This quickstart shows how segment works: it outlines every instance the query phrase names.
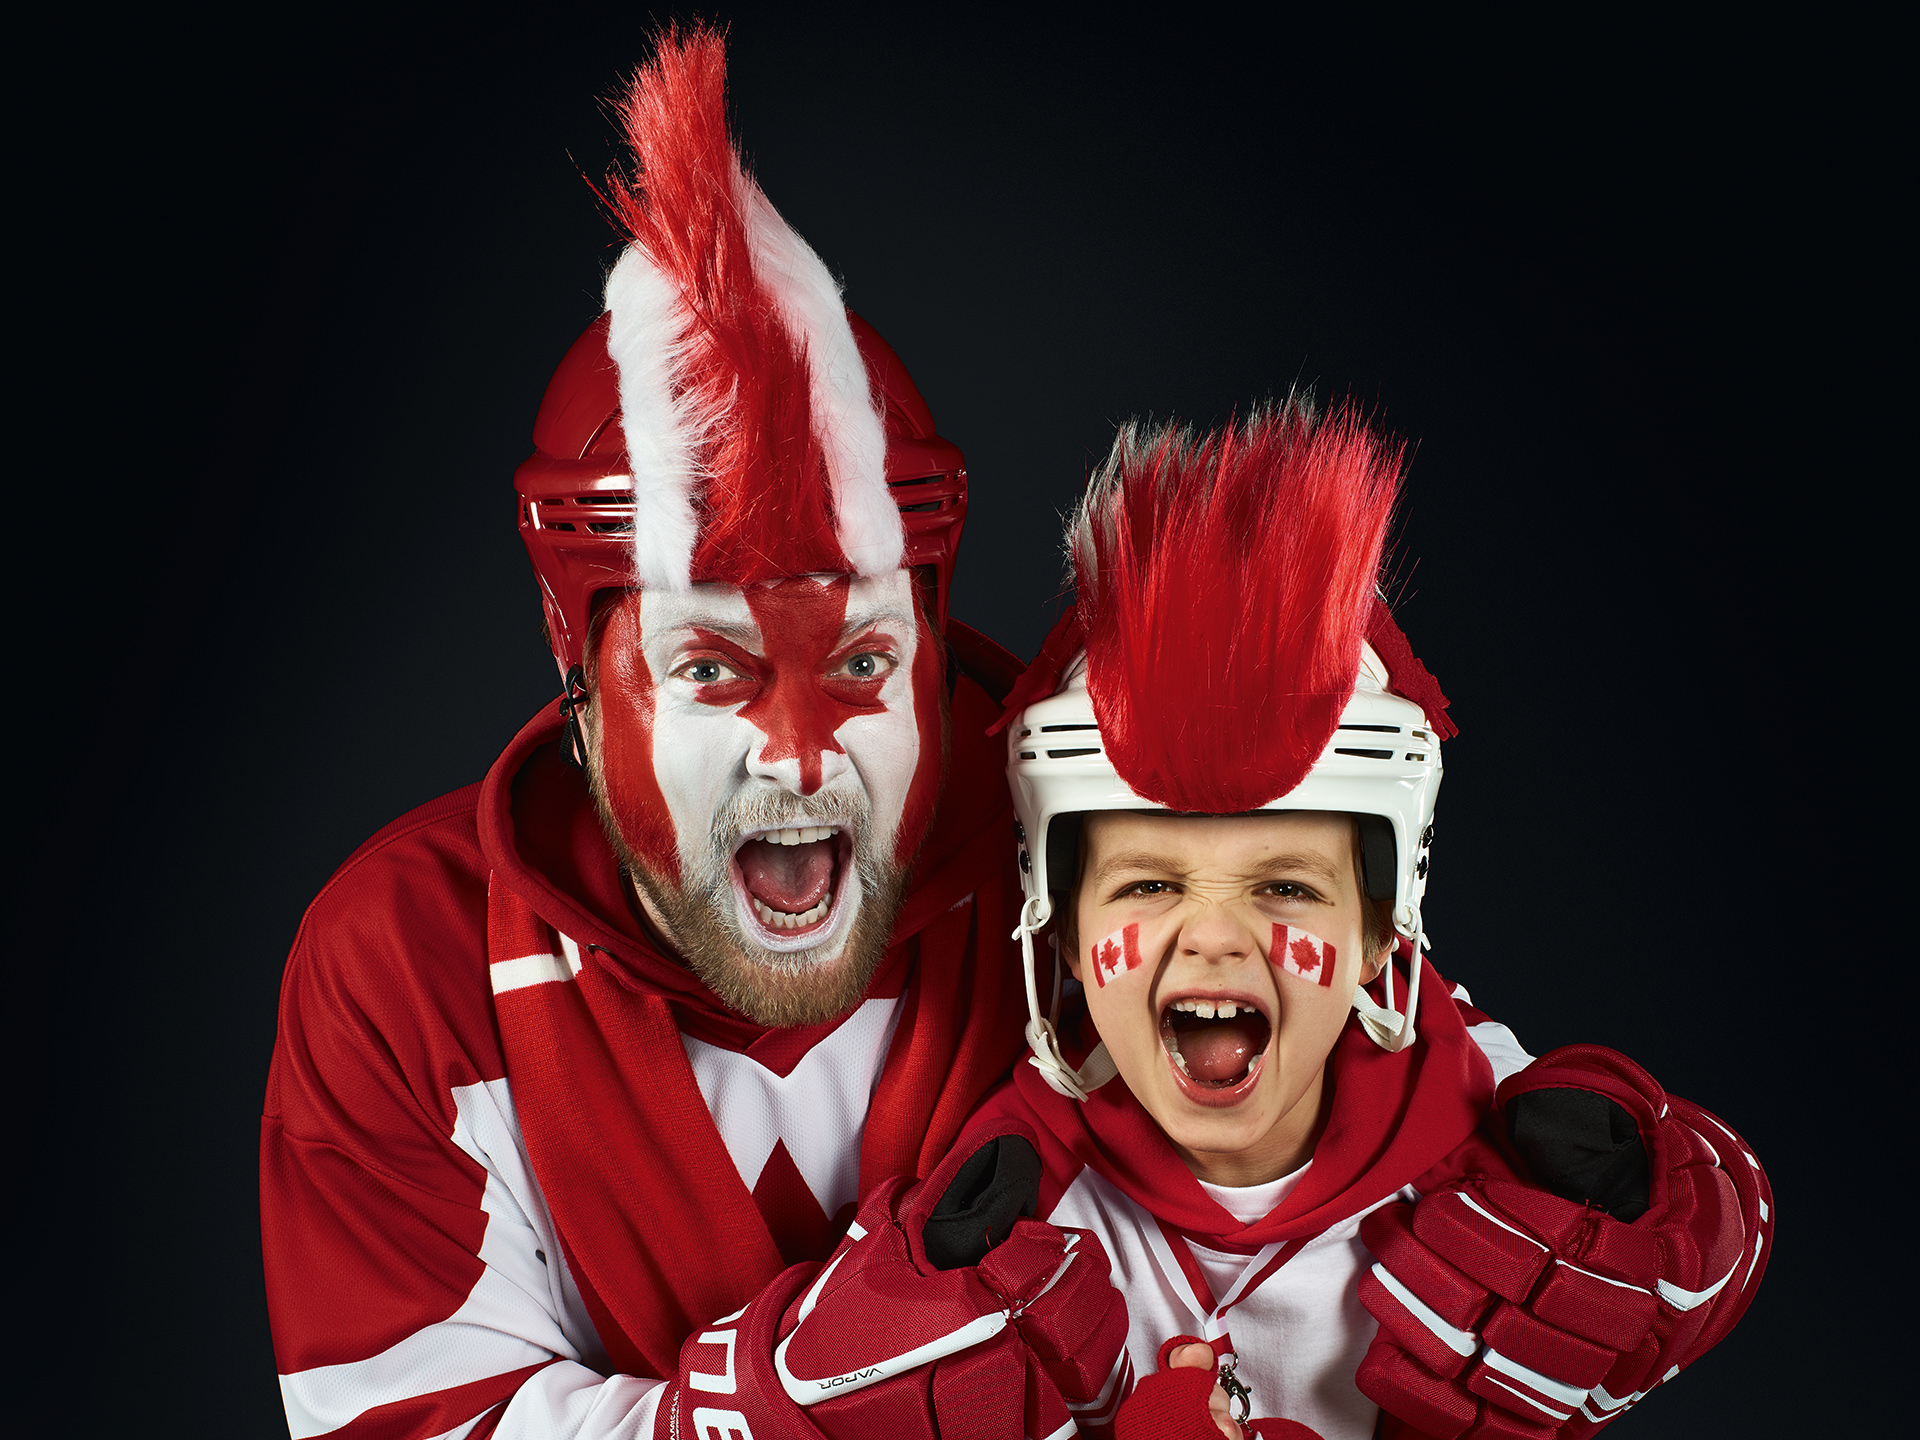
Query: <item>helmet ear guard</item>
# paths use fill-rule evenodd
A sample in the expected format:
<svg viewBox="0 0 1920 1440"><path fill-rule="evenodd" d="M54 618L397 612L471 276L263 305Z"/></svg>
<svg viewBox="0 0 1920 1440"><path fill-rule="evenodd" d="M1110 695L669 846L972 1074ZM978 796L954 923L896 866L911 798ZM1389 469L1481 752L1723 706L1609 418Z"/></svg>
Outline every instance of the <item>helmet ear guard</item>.
<svg viewBox="0 0 1920 1440"><path fill-rule="evenodd" d="M1394 899L1396 885L1395 842L1391 824L1384 816L1369 814L1355 815L1367 899L1376 901Z"/></svg>

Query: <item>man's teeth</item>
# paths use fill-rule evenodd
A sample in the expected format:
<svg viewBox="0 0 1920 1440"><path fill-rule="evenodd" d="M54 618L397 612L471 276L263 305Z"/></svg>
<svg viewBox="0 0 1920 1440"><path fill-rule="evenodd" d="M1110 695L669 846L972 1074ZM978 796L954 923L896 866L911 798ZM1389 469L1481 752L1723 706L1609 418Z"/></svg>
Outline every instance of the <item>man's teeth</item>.
<svg viewBox="0 0 1920 1440"><path fill-rule="evenodd" d="M1201 1019L1233 1019L1243 1008L1249 1013L1255 1013L1252 1006L1240 1006L1231 1001L1213 1001L1194 999L1175 1001L1170 1008L1186 1013L1190 1013Z"/></svg>
<svg viewBox="0 0 1920 1440"><path fill-rule="evenodd" d="M837 833L837 828L828 826L808 826L810 827L788 828L765 832L754 837L766 843L789 846L812 843L826 839Z"/></svg>
<svg viewBox="0 0 1920 1440"><path fill-rule="evenodd" d="M775 910L756 897L752 897L756 913L764 925L773 929L798 929L815 923L826 916L830 907L830 895L810 910L797 914L791 914Z"/></svg>

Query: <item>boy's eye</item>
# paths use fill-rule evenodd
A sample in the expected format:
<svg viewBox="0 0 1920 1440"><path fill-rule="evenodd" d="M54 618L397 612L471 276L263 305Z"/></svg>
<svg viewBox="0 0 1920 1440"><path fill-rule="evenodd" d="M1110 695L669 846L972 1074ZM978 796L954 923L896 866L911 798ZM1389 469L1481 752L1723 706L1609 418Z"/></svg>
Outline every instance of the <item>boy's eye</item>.
<svg viewBox="0 0 1920 1440"><path fill-rule="evenodd" d="M892 672L897 663L892 656L884 652L861 652L846 658L835 672L857 679L878 678Z"/></svg>
<svg viewBox="0 0 1920 1440"><path fill-rule="evenodd" d="M1266 893L1277 898L1288 899L1312 899L1317 898L1313 892L1305 886L1296 882L1273 882L1264 887Z"/></svg>
<svg viewBox="0 0 1920 1440"><path fill-rule="evenodd" d="M1121 896L1154 896L1175 893L1175 886L1170 882L1158 880L1150 880L1133 883L1120 892Z"/></svg>

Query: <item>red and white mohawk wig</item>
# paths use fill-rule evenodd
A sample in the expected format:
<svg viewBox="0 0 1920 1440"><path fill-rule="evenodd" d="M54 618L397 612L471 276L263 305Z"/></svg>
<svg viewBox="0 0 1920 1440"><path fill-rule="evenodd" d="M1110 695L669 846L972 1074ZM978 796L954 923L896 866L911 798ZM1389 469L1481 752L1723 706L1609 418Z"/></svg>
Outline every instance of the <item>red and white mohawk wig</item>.
<svg viewBox="0 0 1920 1440"><path fill-rule="evenodd" d="M654 59L637 73L617 109L634 156L634 171L609 177L608 204L631 240L606 282L607 349L618 370L621 417L634 491L633 578L642 587L680 590L704 581L742 585L804 573L884 574L902 566L903 525L885 478L886 435L838 288L822 261L780 216L745 170L726 129L724 41L717 32L699 27L665 32Z"/></svg>
<svg viewBox="0 0 1920 1440"><path fill-rule="evenodd" d="M1172 811L1224 814L1254 811L1295 789L1325 751L1357 683L1404 446L1375 437L1350 409L1319 420L1307 400L1293 398L1197 439L1185 428L1124 426L1079 507L1069 537L1086 649L1087 687L1109 761L1133 792Z"/></svg>

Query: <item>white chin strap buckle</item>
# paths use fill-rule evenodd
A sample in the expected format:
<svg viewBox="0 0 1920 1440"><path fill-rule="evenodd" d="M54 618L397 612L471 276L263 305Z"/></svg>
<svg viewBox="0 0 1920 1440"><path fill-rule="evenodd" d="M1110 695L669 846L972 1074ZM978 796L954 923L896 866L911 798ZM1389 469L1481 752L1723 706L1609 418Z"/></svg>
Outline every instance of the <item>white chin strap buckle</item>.
<svg viewBox="0 0 1920 1440"><path fill-rule="evenodd" d="M1053 1090L1069 1099L1084 1102L1090 1093L1118 1073L1103 1042L1095 1048L1082 1069L1076 1071L1065 1059L1059 1047L1056 1029L1062 985L1061 966L1057 939L1053 941L1053 999L1048 1015L1042 1016L1038 997L1032 938L1050 919L1050 905L1041 897L1029 897L1022 906L1020 923L1012 935L1021 943L1029 1016L1024 1035L1032 1053L1028 1059Z"/></svg>
<svg viewBox="0 0 1920 1440"><path fill-rule="evenodd" d="M1355 987L1353 1008L1370 1039L1389 1053L1397 1053L1411 1046L1417 1038L1413 1017L1417 1012L1422 966L1422 951L1427 948L1417 913L1412 919L1412 957L1410 963L1411 976L1404 1012L1394 1009L1393 980L1393 963L1390 955L1384 969L1385 1006L1377 1004L1360 985Z"/></svg>

